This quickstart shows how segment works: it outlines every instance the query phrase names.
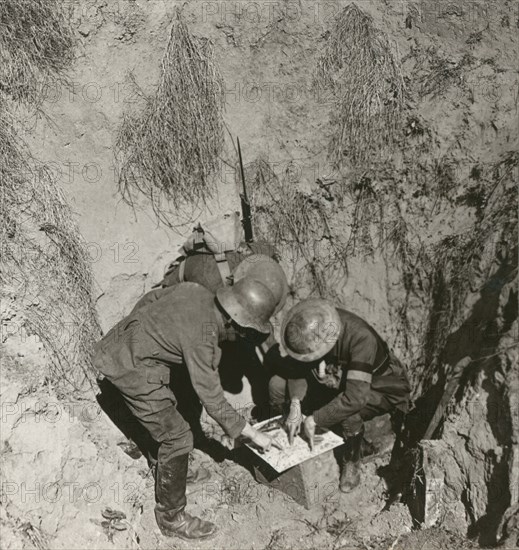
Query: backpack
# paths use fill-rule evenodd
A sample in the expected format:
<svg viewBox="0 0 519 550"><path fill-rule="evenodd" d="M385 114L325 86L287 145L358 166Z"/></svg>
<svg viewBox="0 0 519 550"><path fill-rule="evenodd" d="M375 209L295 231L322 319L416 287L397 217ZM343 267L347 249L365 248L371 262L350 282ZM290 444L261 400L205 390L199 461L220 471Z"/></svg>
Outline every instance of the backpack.
<svg viewBox="0 0 519 550"><path fill-rule="evenodd" d="M247 257L253 254L264 254L279 262L278 253L273 245L265 241L247 243L243 241L243 233L240 220L237 212L218 219L207 222L203 226L199 223L179 250L179 256L167 266L163 279L155 286L164 288L175 285L181 282L195 282L207 288L214 293L219 288L233 283L232 274L240 263Z"/></svg>

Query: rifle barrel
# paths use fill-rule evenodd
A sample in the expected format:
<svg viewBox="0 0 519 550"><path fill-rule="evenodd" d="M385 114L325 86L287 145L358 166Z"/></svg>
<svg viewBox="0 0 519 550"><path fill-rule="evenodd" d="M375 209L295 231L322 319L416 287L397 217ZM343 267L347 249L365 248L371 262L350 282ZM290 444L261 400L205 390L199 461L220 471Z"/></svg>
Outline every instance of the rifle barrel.
<svg viewBox="0 0 519 550"><path fill-rule="evenodd" d="M244 229L245 237L245 241L249 243L253 241L253 233L250 204L248 199L245 178L241 149L239 138L237 136L237 144L240 168L240 172L242 181L243 192L244 193L240 194L243 218L242 222Z"/></svg>
<svg viewBox="0 0 519 550"><path fill-rule="evenodd" d="M246 188L244 170L242 156L240 142L238 136L237 139L237 144L239 159L241 177L242 183L244 200L248 202L247 192Z"/></svg>

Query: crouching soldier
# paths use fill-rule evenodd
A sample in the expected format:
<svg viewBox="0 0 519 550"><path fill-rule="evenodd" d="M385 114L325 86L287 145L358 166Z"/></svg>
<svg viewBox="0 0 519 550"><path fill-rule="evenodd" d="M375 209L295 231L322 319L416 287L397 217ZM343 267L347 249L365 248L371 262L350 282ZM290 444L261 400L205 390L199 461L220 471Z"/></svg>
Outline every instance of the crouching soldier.
<svg viewBox="0 0 519 550"><path fill-rule="evenodd" d="M271 445L271 438L251 427L225 399L219 378L218 367L221 356L220 343L240 338L260 343L270 332L269 320L278 305L271 291L261 282L245 277L233 286L220 288L215 295L197 283L182 283L170 288L158 290L105 335L96 347L94 365L121 393L132 414L159 444L155 491L156 497L155 516L161 532L166 536L179 536L186 539L202 539L213 535L217 531L214 524L188 514L185 510L189 452L193 449L193 436L189 425L177 410L175 393L168 386L170 379L170 369L186 369L195 392L209 415L219 423L230 438L245 437L266 451Z"/></svg>
<svg viewBox="0 0 519 550"><path fill-rule="evenodd" d="M291 440L300 429L302 423L304 431L312 447L316 427L329 428L339 425L345 440L345 448L340 480L340 491L349 492L360 483L359 463L365 421L382 414L407 410L410 393L410 385L403 366L389 350L386 344L371 326L361 318L351 312L337 308L324 299L308 299L294 306L285 316L281 329L281 343L288 357L274 356L274 370L278 372L271 379L269 384L270 404L273 412L279 412L285 402L290 401L290 412L287 419L287 427ZM303 421L301 408L308 416Z"/></svg>

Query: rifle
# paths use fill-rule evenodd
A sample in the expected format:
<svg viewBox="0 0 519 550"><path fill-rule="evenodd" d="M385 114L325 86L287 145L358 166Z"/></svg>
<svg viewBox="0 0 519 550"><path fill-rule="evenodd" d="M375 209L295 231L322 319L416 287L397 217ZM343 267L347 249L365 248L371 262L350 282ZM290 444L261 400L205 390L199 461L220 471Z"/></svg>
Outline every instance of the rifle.
<svg viewBox="0 0 519 550"><path fill-rule="evenodd" d="M242 181L243 193L240 193L241 207L243 216L242 221L243 226L245 235L245 240L248 244L253 241L253 234L251 210L250 202L249 202L247 194L245 178L242 157L240 143L238 136L237 138L237 144L240 168L241 179Z"/></svg>

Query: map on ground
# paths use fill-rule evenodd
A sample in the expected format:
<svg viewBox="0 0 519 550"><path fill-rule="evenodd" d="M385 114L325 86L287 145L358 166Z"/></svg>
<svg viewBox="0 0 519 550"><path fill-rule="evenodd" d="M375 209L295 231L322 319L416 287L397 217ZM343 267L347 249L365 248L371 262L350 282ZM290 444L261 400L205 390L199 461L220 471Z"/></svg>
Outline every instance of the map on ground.
<svg viewBox="0 0 519 550"><path fill-rule="evenodd" d="M263 432L272 437L274 444L268 452L261 452L250 444L246 444L252 451L273 468L280 473L309 459L319 455L343 444L344 442L343 438L330 431L317 428L313 451L310 450L308 441L300 435L296 436L292 445L289 444L288 435L282 424L282 417L278 416L255 424L254 428ZM275 448L276 443L281 449Z"/></svg>

